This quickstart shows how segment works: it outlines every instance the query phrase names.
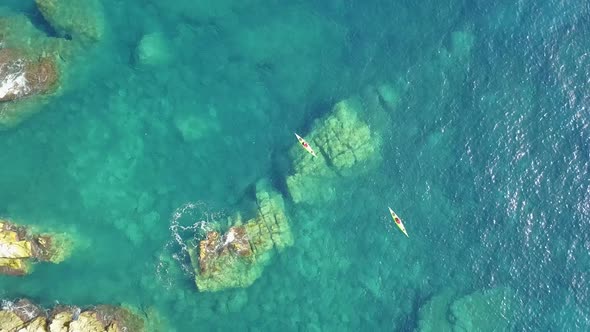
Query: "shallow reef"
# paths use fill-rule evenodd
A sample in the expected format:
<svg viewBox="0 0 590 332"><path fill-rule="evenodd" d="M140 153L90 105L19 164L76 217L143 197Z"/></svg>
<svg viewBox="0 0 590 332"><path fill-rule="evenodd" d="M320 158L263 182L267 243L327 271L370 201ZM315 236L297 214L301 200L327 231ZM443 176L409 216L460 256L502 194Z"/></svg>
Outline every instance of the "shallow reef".
<svg viewBox="0 0 590 332"><path fill-rule="evenodd" d="M294 202L319 203L332 199L336 192L332 189L332 183L337 179L343 177L350 177L365 173L375 167L380 156L381 139L378 133L372 131L365 117L373 117L377 114L386 112L382 109L377 109L366 96L355 95L336 104L329 115L325 118L316 122L311 131L306 137L311 146L317 151L318 156L314 157L307 153L298 146L294 146L290 152L293 159L292 174L287 177L286 182L290 195ZM394 96L386 95L387 100L396 103ZM384 88L383 91L393 94Z"/></svg>
<svg viewBox="0 0 590 332"><path fill-rule="evenodd" d="M70 254L72 246L71 240L63 234L32 234L31 230L26 227L17 225L11 222L0 220L0 274L17 275L25 275L30 273L32 262L39 261L57 263L61 262Z"/></svg>
<svg viewBox="0 0 590 332"><path fill-rule="evenodd" d="M479 290L465 296L461 296L451 289L446 289L435 295L420 308L419 313L420 320L417 331L422 332L438 331L443 332L454 332L477 331L481 332L494 331L511 331L510 324L513 318L513 297L514 295L510 289L506 287L498 287L493 289Z"/></svg>

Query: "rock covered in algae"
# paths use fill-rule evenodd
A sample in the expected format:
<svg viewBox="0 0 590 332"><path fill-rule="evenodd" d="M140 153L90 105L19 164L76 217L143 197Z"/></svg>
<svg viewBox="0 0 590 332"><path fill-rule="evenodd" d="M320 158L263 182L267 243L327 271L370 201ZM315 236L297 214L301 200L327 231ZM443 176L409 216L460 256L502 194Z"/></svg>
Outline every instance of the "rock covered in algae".
<svg viewBox="0 0 590 332"><path fill-rule="evenodd" d="M342 176L350 176L361 171L360 165L364 165L371 160L376 160L381 142L379 136L371 132L369 125L358 117L364 107L361 99L355 96L340 102L335 105L331 114L313 128L312 132L307 137L308 141L316 151L319 157L315 158L296 146L291 151L294 156L293 169L294 173L287 177L286 183L292 198L296 203L320 201L330 199L333 193L327 191L329 186L327 181Z"/></svg>
<svg viewBox="0 0 590 332"><path fill-rule="evenodd" d="M0 220L0 273L11 275L23 275L30 272L30 265L32 261L46 261L56 263L63 261L70 251L71 243L64 235L58 234L31 234L27 228L19 226L4 220Z"/></svg>
<svg viewBox="0 0 590 332"><path fill-rule="evenodd" d="M135 311L126 307L105 305L97 306L91 309L83 310L77 307L56 306L48 316L46 311L27 300L20 300L16 302L3 301L3 306L0 312L0 331L37 332L141 332L146 331L146 320Z"/></svg>
<svg viewBox="0 0 590 332"><path fill-rule="evenodd" d="M222 235L217 232L209 232L204 240L200 241L198 248L194 247L189 251L196 275L196 285L200 291L216 291L228 288L247 287L260 277L263 269L275 250L280 251L293 244L293 240L288 220L285 211L284 203L281 195L271 190L265 182L258 182L256 196L257 206L257 215L243 224L232 226Z"/></svg>
<svg viewBox="0 0 590 332"><path fill-rule="evenodd" d="M102 5L99 0L36 0L37 7L45 19L58 34L62 37L70 37L74 40L87 41L91 42L100 40L104 33L104 17Z"/></svg>

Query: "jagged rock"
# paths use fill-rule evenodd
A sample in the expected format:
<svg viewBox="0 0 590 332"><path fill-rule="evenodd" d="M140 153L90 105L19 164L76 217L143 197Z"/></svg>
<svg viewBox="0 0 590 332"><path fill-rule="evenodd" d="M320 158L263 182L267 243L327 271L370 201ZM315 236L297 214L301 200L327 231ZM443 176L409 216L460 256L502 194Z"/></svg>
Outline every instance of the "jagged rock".
<svg viewBox="0 0 590 332"><path fill-rule="evenodd" d="M317 125L307 137L311 145L318 152L318 157L314 158L297 146L292 149L292 155L294 155L293 174L287 177L286 181L289 192L294 202L317 202L331 199L334 193L330 191L329 181L340 176L350 176L360 171L358 166L376 158L381 143L379 137L371 132L368 125L358 118L363 108L362 100L358 97L352 97L336 104L331 114Z"/></svg>
<svg viewBox="0 0 590 332"><path fill-rule="evenodd" d="M54 234L31 235L28 229L0 219L0 273L12 275L23 275L29 273L31 260L44 261L49 261L55 263L59 263L70 253L71 243L64 235Z"/></svg>
<svg viewBox="0 0 590 332"><path fill-rule="evenodd" d="M83 41L97 41L101 39L104 33L104 16L102 7L100 1L96 0L87 0L83 1L75 0L36 0L37 6L45 19L55 30L61 37L69 37Z"/></svg>
<svg viewBox="0 0 590 332"><path fill-rule="evenodd" d="M145 332L145 320L140 314L129 308L119 306L101 305L89 310L82 310L76 307L58 306L54 308L48 318L46 311L26 299L22 299L16 302L3 301L3 307L0 313L0 331L15 332ZM153 316L152 309L147 310Z"/></svg>
<svg viewBox="0 0 590 332"><path fill-rule="evenodd" d="M0 310L0 331L16 331L16 330L24 325L24 322L13 312L6 310Z"/></svg>
<svg viewBox="0 0 590 332"><path fill-rule="evenodd" d="M20 332L47 332L47 321L45 317L41 316L39 316L30 322L23 328L17 331Z"/></svg>
<svg viewBox="0 0 590 332"><path fill-rule="evenodd" d="M46 94L51 92L55 89L58 79L58 74L57 67L52 57L46 57L38 59L30 59L21 52L14 49L0 49L0 102L5 101L9 101L33 95Z"/></svg>
<svg viewBox="0 0 590 332"><path fill-rule="evenodd" d="M258 182L256 195L258 207L257 216L243 224L231 227L223 236L216 232L209 232L206 238L199 243L198 249L193 245L189 252L195 271L197 288L202 291L216 291L227 288L246 287L252 284L261 274L264 267L269 260L274 249L280 251L293 244L293 239L285 212L283 199L278 193L271 191L268 185L263 182Z"/></svg>
<svg viewBox="0 0 590 332"><path fill-rule="evenodd" d="M92 311L85 311L80 314L76 319L71 322L69 326L69 332L105 332L105 328L103 324L97 317L97 313Z"/></svg>
<svg viewBox="0 0 590 332"><path fill-rule="evenodd" d="M54 309L54 313L51 316L51 322L49 325L49 332L68 332L70 322L74 319L74 314L71 308L60 308Z"/></svg>

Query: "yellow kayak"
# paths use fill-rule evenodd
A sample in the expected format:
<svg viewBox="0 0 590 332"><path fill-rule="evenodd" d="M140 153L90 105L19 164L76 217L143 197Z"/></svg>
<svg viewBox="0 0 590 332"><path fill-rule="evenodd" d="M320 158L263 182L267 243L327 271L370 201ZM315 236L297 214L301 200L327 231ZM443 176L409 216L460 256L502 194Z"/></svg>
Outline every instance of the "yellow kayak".
<svg viewBox="0 0 590 332"><path fill-rule="evenodd" d="M304 149L308 152L315 157L317 157L316 153L314 151L308 143L300 136L296 133L295 134L298 140Z"/></svg>
<svg viewBox="0 0 590 332"><path fill-rule="evenodd" d="M393 210L389 207L389 211L397 227L408 237L409 237L405 228L401 220Z"/></svg>

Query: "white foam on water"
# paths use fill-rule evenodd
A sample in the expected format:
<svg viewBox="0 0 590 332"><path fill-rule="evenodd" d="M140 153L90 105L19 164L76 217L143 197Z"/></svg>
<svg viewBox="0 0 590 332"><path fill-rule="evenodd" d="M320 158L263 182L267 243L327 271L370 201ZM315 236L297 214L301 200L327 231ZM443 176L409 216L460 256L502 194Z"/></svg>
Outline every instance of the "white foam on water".
<svg viewBox="0 0 590 332"><path fill-rule="evenodd" d="M21 59L17 60L18 61L2 64L0 64L0 73L8 72L0 82L0 98L3 98L10 94L13 94L17 96L23 95L27 93L29 89L25 75L24 67L24 63Z"/></svg>
<svg viewBox="0 0 590 332"><path fill-rule="evenodd" d="M215 230L217 226L216 221L220 219L224 214L210 211L205 203L201 202L184 204L174 212L171 219L169 228L171 233L171 239L165 246L156 266L156 272L159 280L167 287L173 287L175 278L174 275L174 270L178 271L179 267L183 276L189 278L194 277L194 271L189 259L189 249L188 245L189 241L197 241L211 231Z"/></svg>

